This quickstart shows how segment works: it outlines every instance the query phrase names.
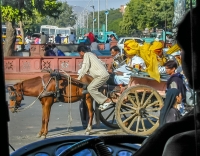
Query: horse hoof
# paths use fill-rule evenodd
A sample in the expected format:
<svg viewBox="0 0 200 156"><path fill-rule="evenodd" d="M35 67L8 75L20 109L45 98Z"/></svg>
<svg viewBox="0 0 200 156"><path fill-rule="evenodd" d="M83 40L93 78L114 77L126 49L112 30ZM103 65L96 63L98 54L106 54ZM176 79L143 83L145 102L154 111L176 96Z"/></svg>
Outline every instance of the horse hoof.
<svg viewBox="0 0 200 156"><path fill-rule="evenodd" d="M88 132L85 132L85 135L90 135L90 132L86 131Z"/></svg>
<svg viewBox="0 0 200 156"><path fill-rule="evenodd" d="M41 136L41 139L46 139L46 136Z"/></svg>
<svg viewBox="0 0 200 156"><path fill-rule="evenodd" d="M35 136L38 138L42 137L41 136L39 133Z"/></svg>

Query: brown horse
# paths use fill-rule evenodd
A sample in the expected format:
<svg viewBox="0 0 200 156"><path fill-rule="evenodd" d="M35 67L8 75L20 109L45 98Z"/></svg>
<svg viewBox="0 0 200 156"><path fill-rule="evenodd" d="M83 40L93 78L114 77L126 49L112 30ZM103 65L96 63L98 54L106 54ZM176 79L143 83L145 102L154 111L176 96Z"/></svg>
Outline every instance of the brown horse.
<svg viewBox="0 0 200 156"><path fill-rule="evenodd" d="M71 76L71 83L67 82L70 80L68 78L61 76L59 78L57 82L55 78L54 77L53 79L51 74L46 74L42 77L37 77L29 79L8 87L10 101L9 104L9 108L13 113L17 111L17 108L21 106L20 105L24 95L27 96L38 97L42 105L42 126L40 131L37 135L37 137L47 138L46 137L46 136L48 132L48 124L52 105L59 99L60 102L70 103L76 102L82 99L84 99L87 105L89 113L89 119L88 126L86 130L86 134L89 134L92 128L93 112L93 99L90 94L83 94L83 83L88 84L92 81L92 77L88 76L90 75L85 75L81 80L82 83L79 83L79 81L75 79L78 76ZM58 91L59 97L55 96ZM56 86L60 87L56 90Z"/></svg>

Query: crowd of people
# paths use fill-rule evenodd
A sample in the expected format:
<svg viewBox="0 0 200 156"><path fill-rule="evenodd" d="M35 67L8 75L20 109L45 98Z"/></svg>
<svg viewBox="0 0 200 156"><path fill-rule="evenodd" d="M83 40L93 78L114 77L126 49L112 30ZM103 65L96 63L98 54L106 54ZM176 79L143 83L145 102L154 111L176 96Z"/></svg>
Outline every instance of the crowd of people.
<svg viewBox="0 0 200 156"><path fill-rule="evenodd" d="M161 110L160 119L160 125L178 120L186 113L185 107L186 103L186 92L188 87L186 79L182 71L181 62L181 49L177 44L173 46L168 50L164 52L164 44L159 41L155 41L152 43L145 43L141 46L134 40L127 40L124 44L124 54L121 54L120 49L116 46L112 46L110 49L111 56L113 57L113 63L107 66L106 71L102 63L97 58L95 54L85 46L78 48L78 52L83 59L83 64L81 69L79 73L79 81L84 74L89 73L94 79L90 85L89 83L88 90L96 102L100 103L99 109L103 110L107 108L111 103L112 105L112 100L108 98L98 91L101 86L106 83L108 84L120 86L121 90L121 94L124 90L124 86L128 86L130 79L130 69L134 69L148 73L150 77L160 82L162 74L168 75L166 91L166 96L164 99L164 105Z"/></svg>
<svg viewBox="0 0 200 156"><path fill-rule="evenodd" d="M96 36L92 33L88 33L86 36L88 41L86 42L89 44L80 44L77 50L83 59L83 63L82 67L79 71L79 75L78 80L88 72L94 79L88 87L88 91L92 96L100 105L100 110L106 109L112 102L112 100L108 98L98 91L101 86L106 83L113 85L119 86L121 88L120 93L124 92L124 87L128 85L130 80L130 74L132 69L134 69L148 73L150 77L154 79L159 82L161 81L161 75L164 74L169 76L167 81L166 96L164 103L164 107L161 109L160 122L164 123L174 121L179 119L186 113L185 109L186 101L186 90L187 92L189 87L185 77L182 71L181 60L181 48L177 44L173 46L168 50L164 51L164 43L156 40L152 43L145 43L141 46L134 39L128 40L124 43L124 53L122 54L120 49L116 45L111 47L110 50L111 55L113 58L113 63L109 65L105 69L105 63L104 66L102 62L97 56L99 53L98 40ZM55 44L47 44L44 55L47 56L64 56L63 52L55 45L61 43L61 38L59 34L55 37ZM68 44L75 44L75 36L72 31L72 33L64 39L63 43ZM40 43L46 44L48 42L46 36L43 32L40 38ZM117 41L113 34L107 37L107 44L113 41ZM27 43L30 43L28 37L27 39Z"/></svg>

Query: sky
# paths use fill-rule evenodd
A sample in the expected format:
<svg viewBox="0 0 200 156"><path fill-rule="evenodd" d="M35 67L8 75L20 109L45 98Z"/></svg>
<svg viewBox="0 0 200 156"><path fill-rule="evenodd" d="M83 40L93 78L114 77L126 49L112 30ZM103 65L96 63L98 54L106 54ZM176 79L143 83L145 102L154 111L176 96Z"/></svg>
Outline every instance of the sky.
<svg viewBox="0 0 200 156"><path fill-rule="evenodd" d="M91 10L93 9L89 6L92 6L94 2L95 10L98 10L98 1L99 1L100 5L100 10L106 10L106 5L107 7L107 9L113 8L118 9L116 8L120 8L121 5L124 5L130 1L131 0L64 0L62 1L66 1L69 5L74 6L80 6L84 8L88 8L86 9Z"/></svg>

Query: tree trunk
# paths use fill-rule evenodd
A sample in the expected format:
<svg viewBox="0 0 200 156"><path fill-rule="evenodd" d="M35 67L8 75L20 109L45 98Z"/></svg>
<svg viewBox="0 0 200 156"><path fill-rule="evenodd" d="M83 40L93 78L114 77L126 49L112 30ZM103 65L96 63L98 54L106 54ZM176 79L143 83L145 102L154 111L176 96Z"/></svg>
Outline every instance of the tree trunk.
<svg viewBox="0 0 200 156"><path fill-rule="evenodd" d="M23 27L22 21L19 21L19 25L22 39L22 43L25 43L25 39Z"/></svg>
<svg viewBox="0 0 200 156"><path fill-rule="evenodd" d="M21 45L21 49L24 50L25 46L25 39L23 27L22 21L19 21L19 25L22 39L22 43L24 44Z"/></svg>
<svg viewBox="0 0 200 156"><path fill-rule="evenodd" d="M16 38L16 30L13 25L12 22L6 22L6 37L3 49L4 51L4 56L12 56L14 50Z"/></svg>

